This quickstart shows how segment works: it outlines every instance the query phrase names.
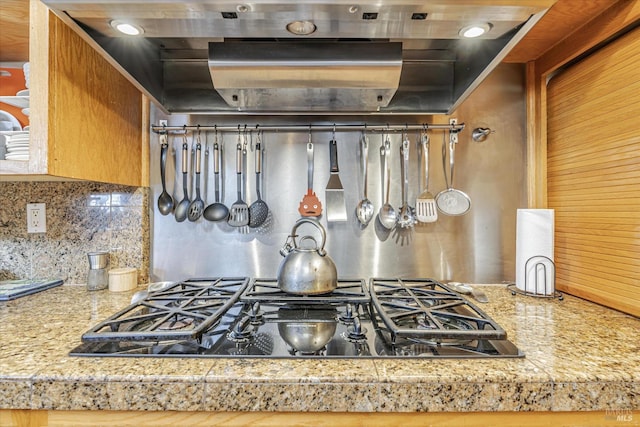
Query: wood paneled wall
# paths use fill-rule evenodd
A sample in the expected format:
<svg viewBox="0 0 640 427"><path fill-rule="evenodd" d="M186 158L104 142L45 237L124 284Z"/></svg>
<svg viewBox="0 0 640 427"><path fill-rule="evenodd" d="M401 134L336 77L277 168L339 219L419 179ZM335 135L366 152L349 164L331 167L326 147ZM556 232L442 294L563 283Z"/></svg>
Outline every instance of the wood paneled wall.
<svg viewBox="0 0 640 427"><path fill-rule="evenodd" d="M640 124L640 27L628 33L554 76L547 86L547 188L548 207L556 211L555 258L557 269L557 288L640 317Z"/></svg>

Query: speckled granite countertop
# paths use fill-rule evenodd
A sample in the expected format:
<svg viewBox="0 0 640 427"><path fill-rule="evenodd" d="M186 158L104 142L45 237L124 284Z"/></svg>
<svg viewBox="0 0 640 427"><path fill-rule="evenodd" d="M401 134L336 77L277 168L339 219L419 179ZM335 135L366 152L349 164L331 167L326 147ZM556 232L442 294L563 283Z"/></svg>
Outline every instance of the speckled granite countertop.
<svg viewBox="0 0 640 427"><path fill-rule="evenodd" d="M570 296L563 301L513 295L502 285L482 286L491 301L481 307L508 332L508 337L527 355L522 359L464 360L442 359L420 360L302 360L131 358L80 358L68 356L68 352L79 343L81 334L99 321L128 305L133 292L116 294L103 291L89 294L82 286L66 285L0 305L0 408L77 410L81 409L219 411L432 411L550 411L637 410L640 406L640 320Z"/></svg>

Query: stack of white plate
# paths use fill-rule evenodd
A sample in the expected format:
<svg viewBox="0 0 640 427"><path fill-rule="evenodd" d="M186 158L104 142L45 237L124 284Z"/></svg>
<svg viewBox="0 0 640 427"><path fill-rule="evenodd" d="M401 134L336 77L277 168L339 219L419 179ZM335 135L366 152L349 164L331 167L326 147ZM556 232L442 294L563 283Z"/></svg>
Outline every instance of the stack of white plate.
<svg viewBox="0 0 640 427"><path fill-rule="evenodd" d="M6 160L29 160L29 132L2 132L5 139L6 152L5 157Z"/></svg>

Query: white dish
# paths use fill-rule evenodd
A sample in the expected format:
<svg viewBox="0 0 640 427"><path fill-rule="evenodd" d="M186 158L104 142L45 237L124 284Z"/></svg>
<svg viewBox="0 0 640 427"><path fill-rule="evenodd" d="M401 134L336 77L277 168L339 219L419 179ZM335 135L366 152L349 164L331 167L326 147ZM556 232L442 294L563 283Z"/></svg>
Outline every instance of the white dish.
<svg viewBox="0 0 640 427"><path fill-rule="evenodd" d="M16 93L16 96L29 96L29 89L23 89L25 90L21 90Z"/></svg>
<svg viewBox="0 0 640 427"><path fill-rule="evenodd" d="M22 127L18 120L12 115L4 110L0 110L0 121L5 120L11 122L13 125L13 131L21 131Z"/></svg>
<svg viewBox="0 0 640 427"><path fill-rule="evenodd" d="M7 136L24 135L22 134L26 135L30 133L27 131L21 130L19 131L0 131L0 134Z"/></svg>
<svg viewBox="0 0 640 427"><path fill-rule="evenodd" d="M24 108L28 108L30 105L30 98L27 96L0 96L0 103L8 104L9 105L23 109Z"/></svg>
<svg viewBox="0 0 640 427"><path fill-rule="evenodd" d="M14 135L10 136L5 134L5 138L13 144L20 143L28 143L30 138L31 137L27 134L28 135Z"/></svg>
<svg viewBox="0 0 640 427"><path fill-rule="evenodd" d="M27 160L29 159L29 155L27 154L13 154L9 153L5 155L5 159L8 160Z"/></svg>
<svg viewBox="0 0 640 427"><path fill-rule="evenodd" d="M28 147L24 148L18 147L20 148L7 147L7 152L10 154L29 154L29 149Z"/></svg>
<svg viewBox="0 0 640 427"><path fill-rule="evenodd" d="M24 148L29 146L29 141L21 141L15 142L11 140L7 141L6 142L7 147L18 148Z"/></svg>

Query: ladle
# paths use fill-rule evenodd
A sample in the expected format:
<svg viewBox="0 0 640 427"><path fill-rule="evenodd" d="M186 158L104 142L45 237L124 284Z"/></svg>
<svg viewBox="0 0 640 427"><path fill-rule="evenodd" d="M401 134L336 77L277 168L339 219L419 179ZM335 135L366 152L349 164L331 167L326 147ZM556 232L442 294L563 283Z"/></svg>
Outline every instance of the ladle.
<svg viewBox="0 0 640 427"><path fill-rule="evenodd" d="M218 135L216 129L215 134L215 139L213 151L214 151L214 178L215 198L215 202L207 206L203 214L204 218L210 221L222 221L227 220L229 212L228 208L224 204L220 202L220 176L221 150L218 143Z"/></svg>
<svg viewBox="0 0 640 427"><path fill-rule="evenodd" d="M378 218L382 226L387 229L390 230L394 228L397 222L397 215L394 209L389 203L390 179L390 172L388 169L387 157L390 151L390 142L387 137L386 141L383 134L383 143L380 148L380 154L383 164L383 181L382 186L385 199L384 203L381 207L378 214Z"/></svg>
<svg viewBox="0 0 640 427"><path fill-rule="evenodd" d="M368 139L364 131L362 134L361 143L362 168L363 172L363 199L358 204L356 208L356 217L363 227L366 227L374 215L374 208L372 202L367 197L367 188L368 144Z"/></svg>
<svg viewBox="0 0 640 427"><path fill-rule="evenodd" d="M204 201L201 197L200 192L201 161L201 148L200 131L198 130L196 147L195 170L196 182L195 186L196 198L190 203L188 213L188 220L192 222L196 221L202 216L205 206Z"/></svg>
<svg viewBox="0 0 640 427"><path fill-rule="evenodd" d="M183 184L183 191L184 195L183 198L176 207L175 212L175 218L177 222L183 222L187 218L190 202L188 195L187 167L188 157L188 145L186 136L186 132L184 136L183 135L184 140L182 148L182 162Z"/></svg>
<svg viewBox="0 0 640 427"><path fill-rule="evenodd" d="M161 176L162 192L159 197L157 203L158 208L159 212L163 215L168 215L173 211L174 207L174 203L173 199L170 194L166 191L165 176L166 162L168 146L167 141L167 137L166 133L162 133L164 134L160 134L161 146Z"/></svg>

